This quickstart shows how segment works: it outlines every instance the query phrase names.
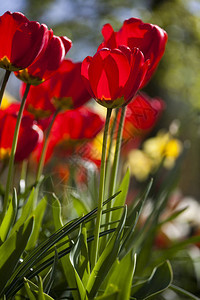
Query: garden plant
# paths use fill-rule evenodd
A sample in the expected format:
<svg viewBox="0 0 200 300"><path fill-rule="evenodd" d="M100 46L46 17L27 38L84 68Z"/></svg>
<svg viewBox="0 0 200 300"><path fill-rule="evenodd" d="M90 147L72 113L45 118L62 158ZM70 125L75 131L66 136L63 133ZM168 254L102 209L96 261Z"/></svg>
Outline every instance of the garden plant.
<svg viewBox="0 0 200 300"><path fill-rule="evenodd" d="M180 240L171 241L163 234L163 227L182 215L187 208L169 209L169 205L185 149L171 132L161 132L155 137L148 140L141 146L142 142L162 116L165 105L162 99L150 97L141 90L149 83L163 57L168 37L166 31L156 25L145 23L141 20L133 17L124 21L120 29L116 32L109 23L102 27L102 38L94 56L88 56L81 62L75 62L66 56L72 45L72 41L65 36L57 37L46 25L33 21L29 21L22 13L6 11L0 18L0 67L5 71L0 93L0 174L1 178L0 195L0 299L73 299L77 300L98 299L138 300L147 299L169 299L170 295L175 295L175 299L200 299L197 295L178 283L173 274L176 269L176 258L181 255L189 245L197 245L200 241L200 236L196 235ZM6 92L6 86L12 72L21 83L20 92L21 102L13 101ZM140 179L147 179L140 192L132 189L133 175ZM164 177L160 175L164 167L168 167ZM139 169L139 160L142 160L144 168Z"/></svg>

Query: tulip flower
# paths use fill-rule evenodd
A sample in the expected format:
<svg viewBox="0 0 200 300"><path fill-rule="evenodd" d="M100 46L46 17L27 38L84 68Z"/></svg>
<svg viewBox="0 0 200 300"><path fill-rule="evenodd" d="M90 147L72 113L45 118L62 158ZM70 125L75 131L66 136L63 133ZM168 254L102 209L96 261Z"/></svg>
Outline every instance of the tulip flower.
<svg viewBox="0 0 200 300"><path fill-rule="evenodd" d="M55 75L51 78L49 83L51 87L51 101L56 108L67 109L75 109L81 106L87 102L91 97L87 89L86 88L81 75L81 62L75 63L68 59L65 59L62 63L60 67L57 71Z"/></svg>
<svg viewBox="0 0 200 300"><path fill-rule="evenodd" d="M38 119L44 118L49 116L53 113L58 109L61 110L74 109L79 107L88 101L91 97L84 84L83 80L81 76L81 62L75 63L68 59L65 59L54 75L48 80L37 86L31 86L26 102L26 109L34 115ZM24 82L21 87L21 94L23 95L26 86Z"/></svg>
<svg viewBox="0 0 200 300"><path fill-rule="evenodd" d="M93 98L100 104L107 107L107 112L103 139L101 163L100 174L99 194L97 216L97 220L94 232L94 242L91 257L91 265L92 269L96 263L98 255L98 243L103 205L106 168L106 155L108 132L109 125L112 109L117 107L124 106L132 99L142 84L148 68L149 61L145 59L143 53L137 48L130 49L129 47L124 46L120 46L117 48L112 49L106 48L102 48L92 57L86 57L82 64L82 74L86 87ZM123 126L123 121L120 121L120 134L117 141L118 145L113 165L114 165L113 171L111 192L110 195L113 195L114 185L115 187L117 169L119 158L119 148L121 144L121 129ZM107 218L110 219L110 213ZM123 117L125 108L123 110Z"/></svg>
<svg viewBox="0 0 200 300"><path fill-rule="evenodd" d="M163 102L161 99L157 98L150 98L147 94L143 93L139 93L127 106L125 117L125 122L123 134L123 138L126 139L134 137L139 134L140 135L145 132L143 131L149 131L156 123L160 115L164 108Z"/></svg>
<svg viewBox="0 0 200 300"><path fill-rule="evenodd" d="M9 167L5 198L3 213L5 213L8 200L12 174L13 170L13 165L18 134L23 111L25 106L26 99L31 85L37 85L50 78L56 71L59 67L65 56L65 55L70 48L72 44L68 38L64 37L58 37L53 35L53 31L49 29L48 34L48 41L39 54L30 66L15 73L15 75L27 84L21 103L20 111L19 112L14 135L13 144L12 150L9 162ZM40 171L37 176L40 176ZM41 164L40 165L40 169L42 169Z"/></svg>
<svg viewBox="0 0 200 300"><path fill-rule="evenodd" d="M56 109L55 108L51 101L49 80L44 82L37 86L31 86L28 93L26 101L25 108L28 111L33 115L34 115L37 120L43 119L48 117L54 113ZM20 91L20 92L21 97L24 93L26 88L26 84L22 83Z"/></svg>
<svg viewBox="0 0 200 300"><path fill-rule="evenodd" d="M49 35L47 26L43 24L41 25L37 22L33 21L29 21L23 14L18 12L12 13L8 11L0 17L0 67L6 69L10 71L15 71L26 68L33 62L42 50L46 45L48 41L48 35Z"/></svg>
<svg viewBox="0 0 200 300"><path fill-rule="evenodd" d="M52 127L50 134L48 143L48 147L46 155L46 162L51 158L56 148L58 153L58 154L66 156L67 155L75 153L74 151L76 150L81 152L81 149L77 150L82 144L92 139L102 130L104 123L103 119L97 114L85 107L81 107L74 110L70 110L59 114L56 118ZM36 157L40 157L42 145L40 145L37 150Z"/></svg>
<svg viewBox="0 0 200 300"><path fill-rule="evenodd" d="M129 103L140 87L142 83L148 68L149 60L145 61L144 55L139 49L135 48L132 50L129 48L124 46L120 46L119 49L113 49L103 48L96 53L93 57L86 57L82 64L82 75L89 92L96 101L107 108L116 108Z"/></svg>
<svg viewBox="0 0 200 300"><path fill-rule="evenodd" d="M33 85L37 85L52 77L60 66L66 54L69 50L71 48L72 44L71 40L66 37L60 37L53 35L53 31L49 29L48 34L48 38L47 45L40 54L33 62L33 63L26 68L15 73L17 77L26 83Z"/></svg>
<svg viewBox="0 0 200 300"><path fill-rule="evenodd" d="M22 161L27 158L37 145L43 138L43 132L36 124L30 116L26 114L27 115L23 115L21 124L19 132L19 137L15 157L15 161ZM12 144L17 118L17 113L16 109L20 106L14 103L14 106L8 108L0 111L0 160L5 160L10 157Z"/></svg>
<svg viewBox="0 0 200 300"><path fill-rule="evenodd" d="M145 60L149 59L150 61L149 67L144 80L142 86L146 85L151 78L158 64L164 53L167 40L167 33L161 28L159 26L147 23L143 23L141 19L135 18L131 18L124 21L123 25L119 31L115 32L110 24L105 24L102 30L104 40L100 46L99 46L98 50L107 47L112 49L117 48L121 45L125 45L132 49L135 47L139 48L142 52L144 54Z"/></svg>

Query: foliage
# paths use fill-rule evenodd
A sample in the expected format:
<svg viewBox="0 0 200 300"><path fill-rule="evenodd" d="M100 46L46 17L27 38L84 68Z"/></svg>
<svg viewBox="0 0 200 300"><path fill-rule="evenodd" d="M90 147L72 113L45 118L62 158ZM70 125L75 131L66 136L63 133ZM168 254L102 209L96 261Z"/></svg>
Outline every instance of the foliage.
<svg viewBox="0 0 200 300"><path fill-rule="evenodd" d="M64 56L71 46L71 40L53 36L51 45L51 31L44 27L50 39L42 35L41 51L35 54L35 59L25 69L21 65L17 70L23 81L27 82L19 111L11 105L6 110L2 110L0 117L7 113L16 117L16 121L12 146L8 129L2 121L1 125L0 164L0 175L4 179L4 170L8 171L6 184L0 185L0 299L67 299L84 300L97 299L139 300L146 299L167 300L171 294L173 299L200 299L198 287L200 276L199 254L200 236L197 228L187 224L192 231L174 240L164 229L173 225L187 212L187 207L179 207L175 211L172 202L186 149L171 133L176 126L171 126L170 134L161 134L144 142L141 146L143 140L153 127L163 109L156 99L145 98L133 107L133 116L125 133L133 132L131 148L123 135L123 125L126 118L125 106L120 107L127 95L127 102L148 82L164 52L167 36L161 28L146 24L150 35L149 39L144 39L137 24L145 25L140 21L133 19L125 26L135 26L141 36L137 39L124 29L119 32L112 31L110 25L104 26L104 44L108 49L99 50L93 57L86 57L81 70L81 63L77 64L78 68L70 69L73 64L69 59L62 80L65 94L61 96L59 88L62 79L58 76L57 96L53 90L54 77L52 72L58 72L53 63L57 66L57 57L61 73ZM143 1L133 1L138 14L145 14L141 6L152 10L146 18L157 24L169 29L169 47L166 52L167 62L162 62L160 72L155 75L151 85L144 88L152 92L156 88L157 93L174 93L176 101L180 95L184 99L190 91L187 79L191 56L198 56L198 43L191 47L192 41L199 37L198 20L188 12L187 6L180 1L152 1L148 5ZM91 18L85 13L84 17L57 22L54 33L66 33L80 45L88 41L88 46L95 49L100 38L94 25L106 20L111 21L116 28L119 24L119 13L122 9L121 1L102 1L98 0L90 11ZM44 90L38 89L30 98L36 96L36 107L28 107L38 112L31 126L39 127L36 151L29 159L17 164L15 158L15 153L18 146L17 141L26 100L31 85L40 83L52 75ZM85 81L80 97L80 102L87 87L85 102L92 96L99 102L106 103L107 109L106 124L102 135L103 117L92 112L87 108L73 109L78 107L73 102L82 83L83 76ZM12 55L8 60L9 48L13 51L14 47L8 46L6 55L0 58L1 65L6 71L0 93L1 99L11 71L16 70L16 65ZM33 0L28 2L27 9L34 17L37 13L44 16L47 5L55 5L56 1L48 0L41 3ZM99 170L99 157L91 157L92 142L99 131L103 139L101 165ZM4 20L12 20L14 35L16 28L17 33L11 44L21 37L14 15L8 12ZM198 90L198 80L191 71L190 81L192 86L196 87L190 97L193 104ZM128 0L122 5L126 14L132 6L132 2ZM76 0L71 5L79 15L80 0ZM40 120L44 106L51 118ZM142 153L144 172L142 176L138 164ZM41 24L27 21L30 26L30 35L34 26L40 28ZM133 163L133 168L125 170L124 163L129 160ZM52 118L48 105L54 106L57 101ZM147 180L142 184L136 183L138 171L140 180ZM5 132L5 143L10 142L9 147L3 145L2 137ZM17 22L23 21L26 17L17 15ZM187 44L180 38L187 33ZM178 47L185 61L180 61ZM120 34L123 34L123 45L119 42ZM137 49L130 45L132 40L136 43ZM192 62L193 69L198 70L198 65ZM137 82L133 90L133 74ZM38 162L38 173L34 173L34 168ZM56 163L65 154L60 166ZM134 160L132 156L135 152L140 153ZM174 11L169 15L170 6L173 5ZM156 48L152 40L162 46ZM28 55L21 58L21 62L28 59ZM110 157L115 147L114 160ZM151 166L147 172L147 160ZM44 164L47 169L42 176ZM22 33L26 36L22 22ZM51 164L45 164L51 157ZM189 14L189 22L184 22ZM174 31L174 23L179 15ZM48 71L46 78L42 72ZM60 109L70 109L64 113ZM11 186L15 187L11 196ZM34 72L28 74L33 66ZM85 5L92 5L90 0ZM40 77L34 74L39 71ZM52 176L52 165L55 172ZM94 124L98 127L95 131ZM116 111L111 110L118 107Z"/></svg>
<svg viewBox="0 0 200 300"><path fill-rule="evenodd" d="M105 202L114 201L115 205L112 211L112 221L110 229L103 229L106 224L102 224L100 236L101 245L105 245L105 238L108 242L106 247L101 247L101 253L93 270L90 269L90 259L93 236L91 229L97 212L96 208L83 216L70 221L63 225L62 208L57 197L47 195L33 208L34 190L32 190L21 209L21 214L13 224L9 220L16 208L16 190L14 193L8 209L10 213L6 215L3 224L9 224L1 227L2 244L0 248L1 266L1 296L5 295L8 300L15 295L16 299L21 299L25 296L31 299L59 299L63 297L67 299L72 295L74 299L148 299L161 293L168 288L179 291L172 283L173 279L171 263L166 259L172 259L176 253L185 247L188 241L178 243L162 251L153 249L153 241L159 226L159 215L163 209L163 203L168 199L162 195L154 200L154 210L142 226L138 223L152 186L151 180L145 192L129 207L124 206L126 197L128 191L129 173L126 173L123 181L119 188L119 192ZM44 238L38 230L42 221L44 227L49 227L45 211L47 203L51 204L53 225L55 229L49 228L52 233ZM82 215L82 206L76 206L77 213ZM197 299L197 297L187 294L190 299ZM106 215L108 211L104 209L102 214ZM200 240L199 236L196 240Z"/></svg>

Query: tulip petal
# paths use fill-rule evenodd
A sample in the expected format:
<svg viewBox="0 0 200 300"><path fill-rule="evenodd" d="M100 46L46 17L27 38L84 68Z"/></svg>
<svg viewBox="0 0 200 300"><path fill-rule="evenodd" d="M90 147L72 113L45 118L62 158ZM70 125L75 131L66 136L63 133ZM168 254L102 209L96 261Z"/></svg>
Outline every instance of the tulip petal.
<svg viewBox="0 0 200 300"><path fill-rule="evenodd" d="M93 92L90 84L88 71L90 64L92 60L92 57L89 56L85 58L82 63L81 70L81 74L85 85L88 91L93 98L95 98L95 96Z"/></svg>
<svg viewBox="0 0 200 300"><path fill-rule="evenodd" d="M98 50L99 50L104 47L107 47L112 49L117 47L116 36L116 35L111 25L108 23L109 24L105 24L102 29L102 34L104 38L105 42L106 43L102 43L99 47Z"/></svg>
<svg viewBox="0 0 200 300"><path fill-rule="evenodd" d="M64 45L65 49L65 53L67 53L69 51L72 46L72 41L68 38L66 36L62 36L60 37Z"/></svg>
<svg viewBox="0 0 200 300"><path fill-rule="evenodd" d="M91 87L95 95L95 98L99 100L108 100L106 101L114 100L123 95L122 90L129 76L130 72L130 65L128 60L126 56L119 50L115 49L111 51L104 48L99 51L93 58L90 64L88 73L90 81Z"/></svg>

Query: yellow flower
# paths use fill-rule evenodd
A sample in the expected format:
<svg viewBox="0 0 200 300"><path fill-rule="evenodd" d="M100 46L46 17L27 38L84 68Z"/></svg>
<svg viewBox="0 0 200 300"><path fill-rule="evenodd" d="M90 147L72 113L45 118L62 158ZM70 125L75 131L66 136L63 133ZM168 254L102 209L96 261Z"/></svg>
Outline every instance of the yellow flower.
<svg viewBox="0 0 200 300"><path fill-rule="evenodd" d="M136 149L131 150L128 154L127 158L127 162L125 166L130 168L130 172L138 181L142 181L146 180L151 173L155 173L162 161L165 168L172 168L177 158L180 154L182 150L182 143L177 139L173 138L169 132L160 131L156 136L149 139L144 142L142 150Z"/></svg>
<svg viewBox="0 0 200 300"><path fill-rule="evenodd" d="M180 141L176 139L172 139L167 143L165 151L165 155L166 157L170 157L177 158L179 155L182 149L182 145Z"/></svg>
<svg viewBox="0 0 200 300"><path fill-rule="evenodd" d="M170 137L169 133L159 132L157 136L149 139L148 140L144 142L143 148L146 154L150 156L153 159L158 161L159 164L165 153L166 146L170 139Z"/></svg>
<svg viewBox="0 0 200 300"><path fill-rule="evenodd" d="M182 145L180 141L176 139L172 139L167 143L165 151L165 155L164 166L167 168L172 168L174 165L175 161L178 157L180 154L182 150Z"/></svg>
<svg viewBox="0 0 200 300"><path fill-rule="evenodd" d="M152 161L150 157L145 153L142 151L138 149L134 149L129 152L127 158L127 162L125 168L129 167L130 169L130 173L135 176L138 181L143 181L147 179L152 169Z"/></svg>
<svg viewBox="0 0 200 300"><path fill-rule="evenodd" d="M143 148L145 153L151 157L154 163L155 168L156 167L160 164L163 159L164 161L164 166L167 168L172 168L175 162L175 161L180 154L182 150L182 146L181 142L177 139L173 138L167 131L167 133L160 131L157 136L149 139L144 143Z"/></svg>

